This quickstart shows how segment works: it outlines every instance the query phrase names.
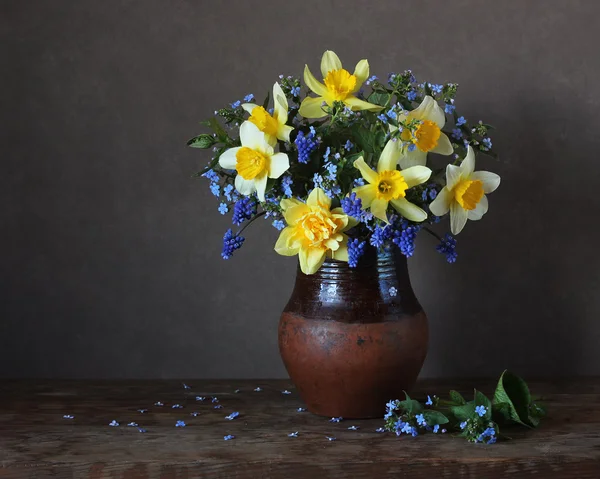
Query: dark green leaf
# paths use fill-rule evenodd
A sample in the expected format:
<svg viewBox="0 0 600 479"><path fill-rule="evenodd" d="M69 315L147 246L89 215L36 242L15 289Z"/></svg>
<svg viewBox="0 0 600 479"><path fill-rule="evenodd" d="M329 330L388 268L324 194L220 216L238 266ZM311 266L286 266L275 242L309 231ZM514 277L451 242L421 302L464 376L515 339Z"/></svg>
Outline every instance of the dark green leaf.
<svg viewBox="0 0 600 479"><path fill-rule="evenodd" d="M492 415L492 409L491 402L484 394L477 390L475 390L475 402L476 406L481 405L483 405L486 409L486 413L484 417L487 420L491 419Z"/></svg>
<svg viewBox="0 0 600 479"><path fill-rule="evenodd" d="M372 92L367 99L368 102L371 103L378 105L383 106L387 105L390 99L390 95L388 93L380 92Z"/></svg>
<svg viewBox="0 0 600 479"><path fill-rule="evenodd" d="M428 425L445 424L449 422L448 418L445 415L438 411L432 410L428 410L422 413Z"/></svg>
<svg viewBox="0 0 600 479"><path fill-rule="evenodd" d="M370 153L375 153L375 136L372 132L357 124L352 127L353 138L355 143L364 151Z"/></svg>
<svg viewBox="0 0 600 479"><path fill-rule="evenodd" d="M460 406L450 406L450 410L455 417L460 421L464 421L472 417L473 417L475 409L475 405L472 401L468 403Z"/></svg>
<svg viewBox="0 0 600 479"><path fill-rule="evenodd" d="M270 92L268 92L266 98L263 103L263 107L265 110L268 109L270 98Z"/></svg>
<svg viewBox="0 0 600 479"><path fill-rule="evenodd" d="M216 142L215 138L209 134L202 134L187 141L187 145L194 148L198 148L205 149L209 148L215 144Z"/></svg>
<svg viewBox="0 0 600 479"><path fill-rule="evenodd" d="M520 424L527 425L531 425L529 419L529 406L531 399L529 390L525 382L519 377L505 370L500 377L494 396L494 403L498 404L502 403L506 403L508 408L508 415L509 419Z"/></svg>
<svg viewBox="0 0 600 479"><path fill-rule="evenodd" d="M466 401L462 395L458 392L454 390L450 390L449 394L451 401L459 405L463 405L466 404Z"/></svg>

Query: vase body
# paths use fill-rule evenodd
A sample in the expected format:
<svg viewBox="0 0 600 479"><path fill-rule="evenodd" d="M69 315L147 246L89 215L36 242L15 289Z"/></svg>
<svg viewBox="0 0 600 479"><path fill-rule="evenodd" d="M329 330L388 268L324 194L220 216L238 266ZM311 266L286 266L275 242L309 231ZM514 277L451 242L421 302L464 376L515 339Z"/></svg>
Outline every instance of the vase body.
<svg viewBox="0 0 600 479"><path fill-rule="evenodd" d="M298 269L295 285L291 297L282 314L279 326L279 349L289 375L309 411L322 416L352 418L382 417L388 400L404 397L403 390L408 391L414 384L426 357L428 341L428 326L427 319L412 290L408 274L406 258L398 252L381 253L371 247L361 258L357 268L349 268L347 263L328 259L315 275L305 275Z"/></svg>

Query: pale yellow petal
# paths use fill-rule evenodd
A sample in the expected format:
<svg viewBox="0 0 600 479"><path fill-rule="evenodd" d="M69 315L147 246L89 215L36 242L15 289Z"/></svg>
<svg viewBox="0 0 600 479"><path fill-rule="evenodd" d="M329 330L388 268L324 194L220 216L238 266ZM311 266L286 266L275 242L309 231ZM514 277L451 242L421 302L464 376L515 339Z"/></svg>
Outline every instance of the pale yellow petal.
<svg viewBox="0 0 600 479"><path fill-rule="evenodd" d="M322 77L325 79L329 71L342 69L342 64L338 56L332 51L324 51L321 62L321 69Z"/></svg>
<svg viewBox="0 0 600 479"><path fill-rule="evenodd" d="M358 62L356 66L353 74L357 77L357 81L353 93L357 92L365 81L369 78L369 65L368 60L364 59Z"/></svg>
<svg viewBox="0 0 600 479"><path fill-rule="evenodd" d="M462 170L459 166L448 164L446 168L446 186L449 190L453 190L462 177Z"/></svg>
<svg viewBox="0 0 600 479"><path fill-rule="evenodd" d="M468 211L468 219L475 221L480 220L484 214L488 212L488 201L486 196L484 195L474 209Z"/></svg>
<svg viewBox="0 0 600 479"><path fill-rule="evenodd" d="M442 132L439 139L437 144L434 148L430 150L433 153L444 155L450 155L454 153L454 150L450 141L446 134Z"/></svg>
<svg viewBox="0 0 600 479"><path fill-rule="evenodd" d="M247 112L247 113L252 114L252 112L258 105L251 103L245 103L240 106Z"/></svg>
<svg viewBox="0 0 600 479"><path fill-rule="evenodd" d="M416 147L411 153L407 148L403 148L403 150L399 160L399 164L402 169L406 169L413 166L425 166L427 161L427 153L420 150Z"/></svg>
<svg viewBox="0 0 600 479"><path fill-rule="evenodd" d="M293 236L295 229L288 226L282 230L276 243L274 248L277 253L284 256L293 256L299 253L299 248L291 246L292 242Z"/></svg>
<svg viewBox="0 0 600 479"><path fill-rule="evenodd" d="M432 214L436 216L442 216L449 212L451 202L453 201L453 196L450 190L445 186L437 195L433 202L430 204L429 208Z"/></svg>
<svg viewBox="0 0 600 479"><path fill-rule="evenodd" d="M302 117L313 119L321 118L327 115L327 114L323 109L322 105L325 100L323 97L306 97L302 102L300 106L299 113Z"/></svg>
<svg viewBox="0 0 600 479"><path fill-rule="evenodd" d="M278 178L286 171L290 168L290 165L288 155L280 152L270 157L270 162L268 174L268 178Z"/></svg>
<svg viewBox="0 0 600 479"><path fill-rule="evenodd" d="M374 111L378 111L384 108L378 105L373 104L359 99L353 96L348 96L343 102L348 106L354 111L363 110Z"/></svg>
<svg viewBox="0 0 600 479"><path fill-rule="evenodd" d="M371 204L375 198L377 193L377 184L369 184L367 185L357 187L352 190L357 196L357 197L361 199L362 207L363 209L370 208Z"/></svg>
<svg viewBox="0 0 600 479"><path fill-rule="evenodd" d="M424 221L427 217L427 213L422 209L416 205L410 202L404 198L400 198L395 200L391 200L392 206L405 218L411 221L416 222L420 222Z"/></svg>
<svg viewBox="0 0 600 479"><path fill-rule="evenodd" d="M484 193L488 194L496 190L499 185L501 180L499 175L492 172L484 171L477 171L472 173L469 179L482 181L483 185Z"/></svg>
<svg viewBox="0 0 600 479"><path fill-rule="evenodd" d="M262 174L261 176L257 177L253 180L255 184L256 191L258 199L262 202L266 201L265 200L265 194L267 183L267 174Z"/></svg>
<svg viewBox="0 0 600 479"><path fill-rule="evenodd" d="M403 170L402 169L401 173L403 177L409 188L419 185L426 182L430 178L432 171L428 167L422 166L414 166Z"/></svg>
<svg viewBox="0 0 600 479"><path fill-rule="evenodd" d="M299 258L301 269L303 273L309 275L313 274L320 268L323 263L325 259L326 249L324 248L302 248L299 252Z"/></svg>
<svg viewBox="0 0 600 479"><path fill-rule="evenodd" d="M280 206L284 212L285 211L289 208L299 205L304 205L304 203L295 198L286 198L281 200L280 205Z"/></svg>
<svg viewBox="0 0 600 479"><path fill-rule="evenodd" d="M303 203L299 202L299 204L288 208L283 214L287 224L293 226L297 224L306 214L310 213L310 207Z"/></svg>
<svg viewBox="0 0 600 479"><path fill-rule="evenodd" d="M281 124L286 124L288 117L288 104L287 99L283 91L278 83L276 82L273 87L274 111L274 118Z"/></svg>
<svg viewBox="0 0 600 479"><path fill-rule="evenodd" d="M269 136L260 130L258 128L255 124L249 121L244 121L240 128L240 138L242 145L269 155L273 154L273 148L270 143Z"/></svg>
<svg viewBox="0 0 600 479"><path fill-rule="evenodd" d="M319 206L325 208L329 210L331 204L331 200L325 193L321 188L314 188L309 195L307 199L306 204L312 206Z"/></svg>
<svg viewBox="0 0 600 479"><path fill-rule="evenodd" d="M290 138L289 137L291 132L294 128L290 126L286 125L280 125L277 132L277 138L282 141L286 142L290 142Z"/></svg>
<svg viewBox="0 0 600 479"><path fill-rule="evenodd" d="M431 96L427 95L416 109L409 112L409 117L421 120L425 120L434 121L440 129L444 127L445 123L445 117L444 110L439 105Z"/></svg>
<svg viewBox="0 0 600 479"><path fill-rule="evenodd" d="M465 179L469 178L474 171L475 167L475 153L472 147L469 144L467 153L465 159L461 162L460 169L461 167L462 178Z"/></svg>
<svg viewBox="0 0 600 479"><path fill-rule="evenodd" d="M377 184L379 180L378 174L369 167L364 160L363 157L356 159L353 164L355 168L359 170L362 176L368 183L373 184Z"/></svg>
<svg viewBox="0 0 600 479"><path fill-rule="evenodd" d="M254 180L245 180L242 176L238 174L235 179L235 187L238 192L244 196L248 196L252 194L256 189Z"/></svg>
<svg viewBox="0 0 600 479"><path fill-rule="evenodd" d="M336 216L343 217L347 218L347 221L342 226L339 231L345 231L357 225L358 224L358 220L352 216L346 215L341 207L338 207L331 210L331 211L335 218Z"/></svg>
<svg viewBox="0 0 600 479"><path fill-rule="evenodd" d="M236 168L237 159L236 154L242 147L236 147L227 150L222 154L220 156L218 161L220 166L225 169L230 169L232 170Z"/></svg>
<svg viewBox="0 0 600 479"><path fill-rule="evenodd" d="M341 261L348 262L348 251L347 247L348 237L345 235L343 235L343 240L339 244L339 246L337 250L331 254L332 258L336 260Z"/></svg>
<svg viewBox="0 0 600 479"><path fill-rule="evenodd" d="M305 64L304 75L304 81L307 87L319 96L326 96L328 92L326 86L317 80L311 72L308 66Z"/></svg>
<svg viewBox="0 0 600 479"><path fill-rule="evenodd" d="M461 232L464 227L466 223L468 218L468 211L464 209L455 201L450 204L450 219L451 231L453 235L457 235Z"/></svg>
<svg viewBox="0 0 600 479"><path fill-rule="evenodd" d="M380 156L377 166L377 172L380 173L383 171L396 170L399 158L401 157L401 152L396 146L397 141L389 140L386 144Z"/></svg>
<svg viewBox="0 0 600 479"><path fill-rule="evenodd" d="M370 209L374 216L388 223L387 214L388 201L380 198L376 198L371 202Z"/></svg>

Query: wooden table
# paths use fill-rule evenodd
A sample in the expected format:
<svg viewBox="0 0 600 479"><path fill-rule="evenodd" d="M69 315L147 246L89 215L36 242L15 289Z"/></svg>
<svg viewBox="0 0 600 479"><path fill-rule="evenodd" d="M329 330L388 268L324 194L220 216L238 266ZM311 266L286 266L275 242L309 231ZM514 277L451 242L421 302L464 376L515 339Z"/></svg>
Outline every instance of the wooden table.
<svg viewBox="0 0 600 479"><path fill-rule="evenodd" d="M454 477L487 478L507 477L574 478L600 478L600 378L529 382L533 393L544 397L550 414L538 430L519 430L511 433L513 440L488 446L470 444L460 438L427 434L415 438L375 432L383 420L345 420L339 423L298 410L302 403L290 382L279 380L232 381L186 381L192 389L185 389L181 381L34 381L6 380L0 382L0 478L34 477L87 478L186 478L199 477L256 478L366 478L397 477L426 478ZM419 383L413 395L441 394L454 387L467 395L475 386L490 394L494 382L482 380L440 381L426 380ZM224 417L237 410L241 415L230 422ZM183 420L187 427L175 427L177 420ZM129 422L135 422L147 432L141 432ZM360 426L358 431L347 430L350 425ZM224 441L226 434L235 435L235 439ZM206 396L206 401L197 401L196 396ZM299 437L287 437L297 430ZM119 427L108 426L114 419ZM329 441L325 436L336 437L337 441ZM218 398L218 403L210 402L213 396Z"/></svg>

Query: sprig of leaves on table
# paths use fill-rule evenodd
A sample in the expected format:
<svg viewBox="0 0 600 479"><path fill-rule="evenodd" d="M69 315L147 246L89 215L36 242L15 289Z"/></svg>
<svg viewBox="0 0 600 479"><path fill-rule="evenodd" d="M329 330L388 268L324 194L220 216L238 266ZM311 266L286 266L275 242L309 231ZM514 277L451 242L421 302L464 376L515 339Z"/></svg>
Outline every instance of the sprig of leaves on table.
<svg viewBox="0 0 600 479"><path fill-rule="evenodd" d="M546 412L544 407L533 399L525 381L517 375L505 370L500 377L492 400L480 391L474 390L474 400L468 401L456 390L449 391L449 399L442 399L437 396L429 396L424 404L411 398L407 393L404 400L393 400L388 402L385 418L385 430L394 432L398 435L407 434L414 436L426 431L437 433L456 432L459 437L465 437L469 442L493 444L499 437L508 438L507 436L500 436L500 425L504 426L515 424L531 428L536 427Z"/></svg>

